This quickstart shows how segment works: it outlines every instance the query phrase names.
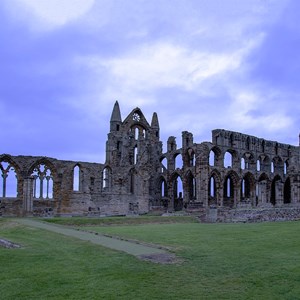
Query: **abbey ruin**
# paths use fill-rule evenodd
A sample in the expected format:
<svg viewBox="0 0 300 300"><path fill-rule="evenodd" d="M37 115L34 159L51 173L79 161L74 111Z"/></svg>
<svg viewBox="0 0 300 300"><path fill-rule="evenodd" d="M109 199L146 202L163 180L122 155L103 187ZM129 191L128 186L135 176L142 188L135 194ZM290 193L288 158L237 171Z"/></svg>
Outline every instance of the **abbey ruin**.
<svg viewBox="0 0 300 300"><path fill-rule="evenodd" d="M137 107L122 121L118 101L113 107L106 147L106 159L104 164L73 161L66 161L45 157L0 155L0 216L103 216L141 214L152 212L164 213L178 211L198 213L204 221L222 221L243 220L248 221L267 220L296 219L300 218L300 147L221 129L213 129L211 142L194 143L192 133L186 131L182 132L182 148L177 148L175 136L168 137L167 152L163 154L158 117L155 112L149 124L141 110ZM7 193L7 184L14 184L16 193L12 195Z"/></svg>

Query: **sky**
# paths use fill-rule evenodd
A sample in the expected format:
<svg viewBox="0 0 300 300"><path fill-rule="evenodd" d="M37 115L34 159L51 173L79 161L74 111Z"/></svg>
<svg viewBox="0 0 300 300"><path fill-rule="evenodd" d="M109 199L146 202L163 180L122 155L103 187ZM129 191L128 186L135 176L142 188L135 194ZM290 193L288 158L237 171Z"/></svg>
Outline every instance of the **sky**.
<svg viewBox="0 0 300 300"><path fill-rule="evenodd" d="M177 136L177 144L181 146L181 131L193 132L195 142L211 141L211 129L222 128L294 145L299 145L300 93L300 1L295 0L80 0L0 0L0 153L53 157L59 159L105 163L105 144L109 130L109 121L114 103L118 99L123 120L135 108L139 106L150 124L153 112L157 112L160 125L160 134L165 150L167 137Z"/></svg>

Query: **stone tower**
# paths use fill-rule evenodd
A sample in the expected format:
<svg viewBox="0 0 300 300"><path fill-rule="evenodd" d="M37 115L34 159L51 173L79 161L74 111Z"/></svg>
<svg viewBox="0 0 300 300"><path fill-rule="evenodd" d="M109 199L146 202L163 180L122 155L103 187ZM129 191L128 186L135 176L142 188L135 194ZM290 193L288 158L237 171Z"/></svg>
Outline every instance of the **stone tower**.
<svg viewBox="0 0 300 300"><path fill-rule="evenodd" d="M106 173L104 176L108 181L106 185L108 192L112 193L112 198L118 199L122 203L129 206L129 212L137 212L135 213L148 212L150 204L155 197L155 193L157 189L158 173L160 166L160 158L162 154L162 144L159 140L159 123L157 113L153 114L151 125L148 122L140 109L136 108L122 121L120 109L118 102L116 102L113 109L110 122L110 130L106 146L106 158L105 167Z"/></svg>

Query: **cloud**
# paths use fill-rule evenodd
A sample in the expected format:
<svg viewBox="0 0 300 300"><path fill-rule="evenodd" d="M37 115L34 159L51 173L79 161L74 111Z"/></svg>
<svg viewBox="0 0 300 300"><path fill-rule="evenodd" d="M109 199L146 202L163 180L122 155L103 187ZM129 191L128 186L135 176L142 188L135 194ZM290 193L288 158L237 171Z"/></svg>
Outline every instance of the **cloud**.
<svg viewBox="0 0 300 300"><path fill-rule="evenodd" d="M38 30L45 29L50 29L62 26L69 22L84 16L93 6L96 0L30 0L10 0L9 9L16 17L30 21L34 28Z"/></svg>

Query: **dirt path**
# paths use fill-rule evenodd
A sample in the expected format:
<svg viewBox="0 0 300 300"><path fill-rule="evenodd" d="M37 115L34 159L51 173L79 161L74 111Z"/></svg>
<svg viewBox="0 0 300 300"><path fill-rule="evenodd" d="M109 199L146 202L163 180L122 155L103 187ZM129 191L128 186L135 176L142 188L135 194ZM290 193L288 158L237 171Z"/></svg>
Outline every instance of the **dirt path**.
<svg viewBox="0 0 300 300"><path fill-rule="evenodd" d="M15 221L26 226L33 227L50 231L72 237L87 241L96 244L115 250L122 251L135 256L141 259L147 260L159 263L171 263L175 262L175 256L165 250L136 243L115 238L109 237L99 234L87 232L66 227L61 225L53 224L48 223L31 219L23 218L15 219Z"/></svg>

